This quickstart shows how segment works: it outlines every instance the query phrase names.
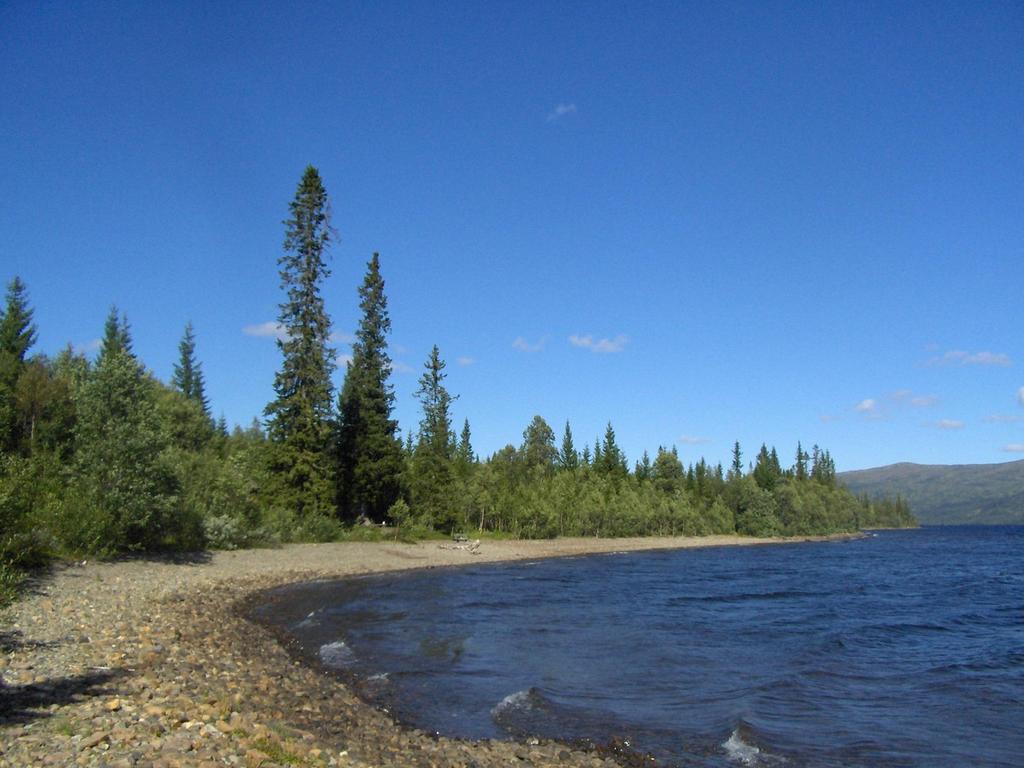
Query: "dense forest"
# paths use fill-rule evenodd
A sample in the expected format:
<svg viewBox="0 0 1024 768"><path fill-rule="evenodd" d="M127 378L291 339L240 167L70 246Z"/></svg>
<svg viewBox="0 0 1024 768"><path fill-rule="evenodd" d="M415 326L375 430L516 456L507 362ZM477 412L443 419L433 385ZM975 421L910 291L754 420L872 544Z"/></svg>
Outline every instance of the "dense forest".
<svg viewBox="0 0 1024 768"><path fill-rule="evenodd" d="M481 531L520 537L711 534L797 535L914 524L905 502L857 499L837 482L830 452L796 446L793 464L784 468L775 449L764 446L746 466L737 443L729 469L702 461L684 467L674 448L662 448L629 466L609 422L602 440L578 449L568 422L560 439L540 415L525 427L522 440L481 461L472 447L469 421L456 430L442 356L436 345L428 354L417 392L423 415L417 429L402 439L395 419L388 341L390 322L378 254L373 254L358 292L361 318L339 393L332 386L337 357L329 342L331 324L321 294L332 239L327 195L316 168L308 167L292 200L279 267L283 297L279 310L281 363L263 421L232 429L212 417L193 327L186 323L171 381L158 381L135 354L129 320L114 307L106 319L102 345L94 361L68 347L54 357L32 352L37 333L27 287L16 277L9 283L0 324L0 593L16 581L21 572L53 556L173 549L230 548L303 540Z"/></svg>

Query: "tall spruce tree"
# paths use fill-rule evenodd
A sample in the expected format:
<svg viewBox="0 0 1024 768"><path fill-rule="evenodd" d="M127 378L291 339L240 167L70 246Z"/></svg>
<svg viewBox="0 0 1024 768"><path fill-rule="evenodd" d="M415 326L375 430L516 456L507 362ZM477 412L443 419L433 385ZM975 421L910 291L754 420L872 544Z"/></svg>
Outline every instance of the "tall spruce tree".
<svg viewBox="0 0 1024 768"><path fill-rule="evenodd" d="M579 455L575 448L571 428L568 419L565 425L561 447L558 454L558 467L563 470L574 471L579 467L580 461Z"/></svg>
<svg viewBox="0 0 1024 768"><path fill-rule="evenodd" d="M402 444L397 435L397 421L391 417L395 397L389 381L391 361L387 351L387 336L391 328L378 254L374 252L359 292L362 315L339 399L339 413L336 446L337 474L337 496L341 515L349 520L364 515L377 522L384 521L387 511L398 498L403 464Z"/></svg>
<svg viewBox="0 0 1024 768"><path fill-rule="evenodd" d="M607 475L623 477L627 475L628 471L625 456L617 444L614 430L612 424L608 422L603 442L600 447L600 455L595 451L595 468Z"/></svg>
<svg viewBox="0 0 1024 768"><path fill-rule="evenodd" d="M129 356L133 356L130 326L125 314L118 315L118 307L112 306L105 322L104 331L104 336L101 343L99 358L108 357L117 352L123 352Z"/></svg>
<svg viewBox="0 0 1024 768"><path fill-rule="evenodd" d="M179 346L179 362L174 365L171 385L187 399L194 403L201 409L204 416L210 419L209 403L205 393L205 382L200 363L197 359L195 353L195 339L192 323L188 322L185 327L184 333Z"/></svg>
<svg viewBox="0 0 1024 768"><path fill-rule="evenodd" d="M423 412L419 430L419 438L414 452L410 485L413 497L413 510L425 524L432 528L449 529L455 523L452 475L453 470L451 450L452 438L450 407L454 399L444 386L445 363L440 357L438 348L435 344L427 360L417 393Z"/></svg>
<svg viewBox="0 0 1024 768"><path fill-rule="evenodd" d="M26 285L16 276L7 287L5 307L0 320L0 451L14 452L21 441L16 410L16 393L18 381L25 369L26 353L36 341L36 328L32 320L34 311L29 307Z"/></svg>
<svg viewBox="0 0 1024 768"><path fill-rule="evenodd" d="M329 220L328 198L317 170L311 165L305 171L290 206L291 217L285 221L284 253L278 260L281 283L287 298L279 307L278 321L283 333L278 342L283 358L281 370L275 376L274 386L276 397L265 409L269 436L276 446L274 465L291 504L299 516L333 511L333 485L329 447L332 431L333 388L330 377L335 368L336 353L329 345L330 323L321 294L321 285L330 273L326 263L326 252L333 236Z"/></svg>

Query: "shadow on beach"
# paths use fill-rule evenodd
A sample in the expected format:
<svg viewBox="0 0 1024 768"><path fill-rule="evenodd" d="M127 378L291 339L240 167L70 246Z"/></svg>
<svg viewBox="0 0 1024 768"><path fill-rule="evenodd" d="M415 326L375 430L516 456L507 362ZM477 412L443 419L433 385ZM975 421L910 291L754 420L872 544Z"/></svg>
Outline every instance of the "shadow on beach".
<svg viewBox="0 0 1024 768"><path fill-rule="evenodd" d="M49 708L54 705L64 705L92 697L108 695L112 692L109 684L125 675L125 670L97 670L86 674L52 679L42 682L17 685L7 685L0 681L0 725L22 724L50 716Z"/></svg>

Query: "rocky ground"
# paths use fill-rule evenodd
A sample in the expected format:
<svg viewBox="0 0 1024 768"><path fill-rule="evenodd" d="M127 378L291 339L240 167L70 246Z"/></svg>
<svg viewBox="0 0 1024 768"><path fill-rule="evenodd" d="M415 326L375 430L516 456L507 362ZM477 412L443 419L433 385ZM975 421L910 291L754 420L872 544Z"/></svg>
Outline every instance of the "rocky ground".
<svg viewBox="0 0 1024 768"><path fill-rule="evenodd" d="M204 554L172 559L62 565L36 580L17 603L0 613L0 767L38 765L71 766L264 766L613 766L630 760L612 748L590 752L555 743L469 742L433 736L397 725L385 714L362 702L337 680L292 659L267 630L243 618L244 606L263 590L289 582L378 571L613 551L762 542L730 536L694 539L569 539L550 541L486 541L475 549L431 542L412 544L339 543Z"/></svg>

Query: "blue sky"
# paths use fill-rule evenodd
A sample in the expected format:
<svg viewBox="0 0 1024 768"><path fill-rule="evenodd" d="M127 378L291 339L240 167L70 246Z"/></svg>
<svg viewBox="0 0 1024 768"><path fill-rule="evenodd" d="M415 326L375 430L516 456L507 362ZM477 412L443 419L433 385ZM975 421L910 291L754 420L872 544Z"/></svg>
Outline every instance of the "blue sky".
<svg viewBox="0 0 1024 768"><path fill-rule="evenodd" d="M610 419L631 461L660 445L677 445L684 460L727 461L733 439L751 456L764 441L789 458L798 440L829 447L842 471L894 462L973 463L1024 458L1024 337L1020 322L1024 263L1024 7L1019 3L378 3L370 4L12 3L0 7L0 277L26 280L41 334L37 350L54 353L68 342L89 350L112 303L127 312L140 356L160 378L169 378L183 326L192 319L215 413L247 424L269 401L280 356L267 329L281 299L276 268L288 204L306 164L318 166L331 198L339 237L324 295L340 340L357 322L356 290L371 252L379 250L392 313L397 415L404 430L417 425L416 379L434 342L447 362L457 421L468 416L481 455L515 442L535 412L560 431L569 418L579 444L595 439Z"/></svg>

